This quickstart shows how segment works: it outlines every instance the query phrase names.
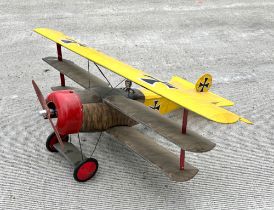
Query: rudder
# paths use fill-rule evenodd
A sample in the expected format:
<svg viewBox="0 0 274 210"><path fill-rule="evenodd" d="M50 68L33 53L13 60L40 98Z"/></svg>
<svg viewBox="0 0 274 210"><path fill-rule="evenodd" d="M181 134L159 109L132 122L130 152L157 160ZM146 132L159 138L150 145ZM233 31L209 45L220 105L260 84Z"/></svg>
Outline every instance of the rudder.
<svg viewBox="0 0 274 210"><path fill-rule="evenodd" d="M212 76L209 74L204 74L204 75L200 77L197 81L195 85L195 88L197 92L208 92L208 91L210 88L212 84Z"/></svg>

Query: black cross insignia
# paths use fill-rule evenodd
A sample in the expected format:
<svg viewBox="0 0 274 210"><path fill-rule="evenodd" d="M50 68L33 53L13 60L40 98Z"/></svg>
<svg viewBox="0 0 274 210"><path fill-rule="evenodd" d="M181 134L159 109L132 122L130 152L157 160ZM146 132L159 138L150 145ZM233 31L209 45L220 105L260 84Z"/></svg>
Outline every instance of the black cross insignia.
<svg viewBox="0 0 274 210"><path fill-rule="evenodd" d="M202 87L202 90L201 88L200 92L204 92L204 87L208 87L207 88L209 87L209 83L206 83L208 79L209 78L205 78L204 83L201 83L200 81L199 88Z"/></svg>
<svg viewBox="0 0 274 210"><path fill-rule="evenodd" d="M143 75L150 78L150 79L141 78L142 80L152 85L158 82L164 84L169 88L176 88L170 84L166 82L161 81L149 75Z"/></svg>
<svg viewBox="0 0 274 210"><path fill-rule="evenodd" d="M84 47L86 47L86 45L84 44L82 44L72 39L63 39L65 40L60 40L63 42L67 44L74 43Z"/></svg>
<svg viewBox="0 0 274 210"><path fill-rule="evenodd" d="M151 106L149 107L155 110L158 110L159 112L160 107L161 106L156 104L158 104L158 100L155 100L154 102L154 106Z"/></svg>

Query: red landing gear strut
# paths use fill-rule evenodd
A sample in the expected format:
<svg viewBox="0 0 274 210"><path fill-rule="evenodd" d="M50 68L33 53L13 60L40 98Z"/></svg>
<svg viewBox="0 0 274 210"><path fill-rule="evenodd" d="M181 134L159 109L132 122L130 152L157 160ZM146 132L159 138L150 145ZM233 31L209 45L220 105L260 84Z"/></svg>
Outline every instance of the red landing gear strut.
<svg viewBox="0 0 274 210"><path fill-rule="evenodd" d="M58 60L61 61L62 61L62 54L61 45L57 43L57 48ZM65 79L64 74L60 73L61 86L65 86Z"/></svg>
<svg viewBox="0 0 274 210"><path fill-rule="evenodd" d="M184 109L182 119L182 134L186 134L187 125L187 121L188 111L187 109ZM184 170L185 160L185 149L184 151L181 147L180 158L180 170Z"/></svg>

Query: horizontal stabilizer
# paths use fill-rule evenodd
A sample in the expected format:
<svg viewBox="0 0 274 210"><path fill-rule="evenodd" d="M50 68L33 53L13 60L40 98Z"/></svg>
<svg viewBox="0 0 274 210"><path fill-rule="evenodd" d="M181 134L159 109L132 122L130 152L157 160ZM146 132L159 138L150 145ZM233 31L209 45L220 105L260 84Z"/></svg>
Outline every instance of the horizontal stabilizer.
<svg viewBox="0 0 274 210"><path fill-rule="evenodd" d="M193 132L188 130L187 134L182 134L180 125L165 117L160 114L156 111L147 107L141 103L121 96L116 95L112 96L102 99L109 105L123 113L134 120L145 125L175 144L187 151L196 152L205 152L210 150L215 147L215 143L214 143L199 135Z"/></svg>
<svg viewBox="0 0 274 210"><path fill-rule="evenodd" d="M197 92L197 90L195 90L195 85L192 83L182 78L177 76L173 76L171 80L170 79L170 84L174 85L177 88L183 93L181 94L185 94L188 98L191 97L197 100L197 101L201 101L213 104L220 107L225 106L233 106L234 104L233 102L220 96L208 91L206 92Z"/></svg>
<svg viewBox="0 0 274 210"><path fill-rule="evenodd" d="M63 59L64 60L60 61L55 57L47 57L42 59L51 66L77 83L81 86L85 88L100 87L108 87L108 84L103 81L97 77L89 73L89 72L78 66L71 61Z"/></svg>
<svg viewBox="0 0 274 210"><path fill-rule="evenodd" d="M130 149L135 152L146 160L150 161L152 163L160 168L170 179L174 181L181 182L189 180L195 176L198 172L198 169L185 162L185 166L184 170L180 170L179 165L179 155L178 157L174 154L158 144L153 140L147 136L144 135L135 129L131 127L120 126L118 127L114 127L106 131L110 134L115 137L117 141L125 145Z"/></svg>

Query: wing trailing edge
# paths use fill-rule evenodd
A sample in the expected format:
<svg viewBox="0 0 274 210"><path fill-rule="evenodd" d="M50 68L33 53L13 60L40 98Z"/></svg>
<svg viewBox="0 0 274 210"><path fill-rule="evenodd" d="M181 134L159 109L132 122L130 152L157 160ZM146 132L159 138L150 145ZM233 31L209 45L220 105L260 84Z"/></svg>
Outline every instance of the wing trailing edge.
<svg viewBox="0 0 274 210"><path fill-rule="evenodd" d="M139 155L146 160L150 161L153 164L161 169L170 179L174 181L181 182L187 181L191 179L198 173L198 169L190 165L189 163L185 162L184 170L179 170L179 157L174 154L168 150L158 144L152 139L146 136L135 129L131 127L120 126L118 127L114 127L106 131L110 134L120 143L127 146L130 149Z"/></svg>
<svg viewBox="0 0 274 210"><path fill-rule="evenodd" d="M214 143L192 131L188 130L187 134L182 134L180 125L165 117L158 113L158 112L147 107L141 103L118 95L114 95L103 99L104 102L126 115L136 121L143 124L148 127L152 129L157 133L164 137L168 140L187 151L196 152L200 153L201 152L205 152L209 151L215 147L215 143Z"/></svg>
<svg viewBox="0 0 274 210"><path fill-rule="evenodd" d="M81 86L88 89L88 88L99 87L108 87L108 84L94 75L88 72L71 61L63 59L62 61L59 61L57 57L47 57L42 59L44 61L57 70L61 73L65 75L77 83Z"/></svg>

